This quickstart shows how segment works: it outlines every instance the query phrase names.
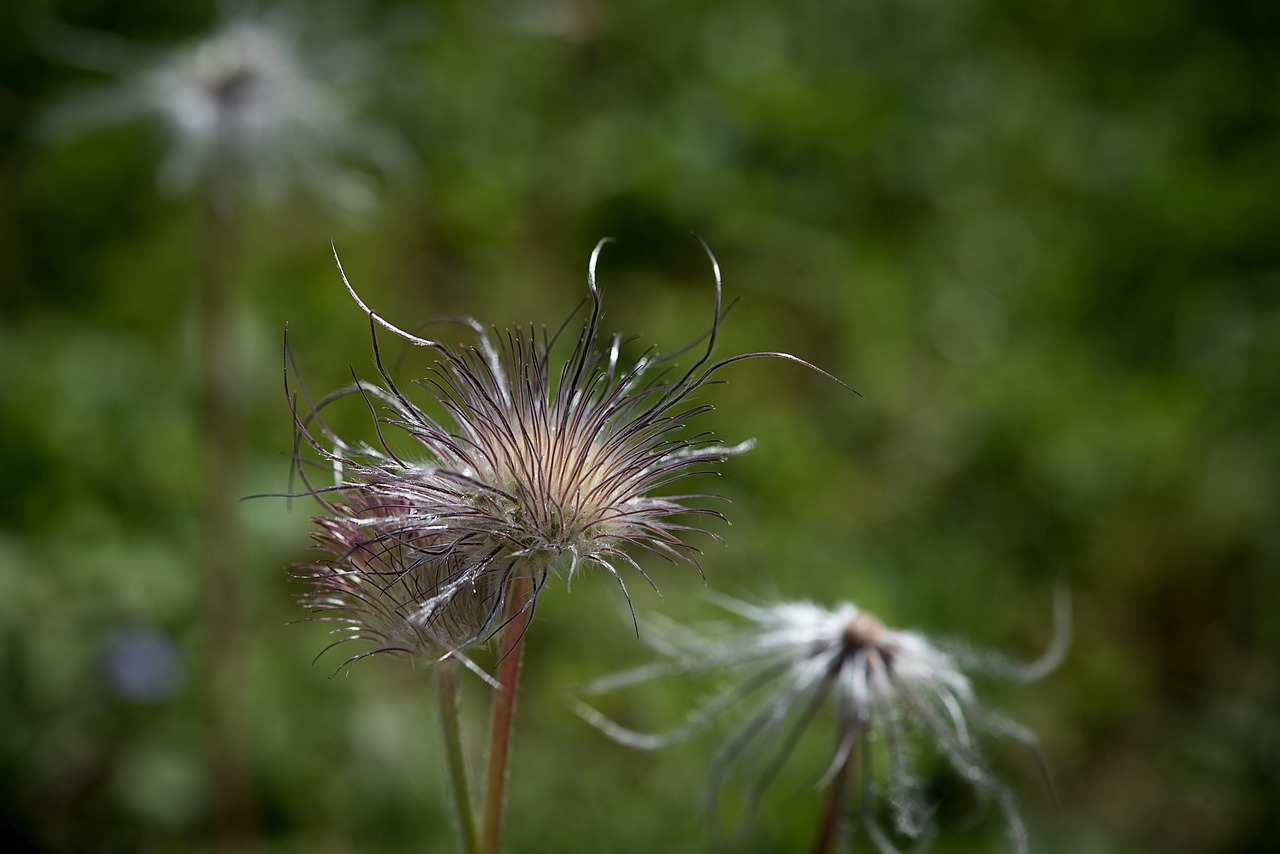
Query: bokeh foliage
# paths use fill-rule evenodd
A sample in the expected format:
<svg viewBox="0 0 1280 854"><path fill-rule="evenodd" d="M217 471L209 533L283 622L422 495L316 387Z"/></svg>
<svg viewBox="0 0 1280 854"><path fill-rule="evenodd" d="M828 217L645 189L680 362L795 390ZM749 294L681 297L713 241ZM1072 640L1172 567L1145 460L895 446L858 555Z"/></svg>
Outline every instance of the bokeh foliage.
<svg viewBox="0 0 1280 854"><path fill-rule="evenodd" d="M617 237L601 261L607 325L669 350L703 331L711 314L711 271L688 232L696 229L719 255L733 308L718 350L782 349L814 361L860 388L862 400L787 364L741 364L706 394L718 436L760 442L713 485L733 500L703 561L709 586L737 596L854 600L898 624L1031 658L1048 640L1052 587L1065 582L1074 594L1076 639L1064 668L1038 685L989 691L988 701L1038 732L1058 782L1055 806L1025 754L996 748L997 765L1025 803L1034 851L1266 851L1279 844L1280 496L1280 6L1262 2L1013 3L1008 0L745 0L736 4L495 0L364 7L340 39L380 38L381 72L351 97L415 151L415 173L387 183L376 215L345 220L304 201L248 208L238 269L245 495L286 490L290 433L279 355L284 323L313 390L372 375L367 324L340 288L328 249L331 239L365 298L406 325L432 315L468 314L496 324L561 322L584 295L587 253L601 235ZM157 192L155 128L123 125L54 146L39 131L50 105L102 82L33 48L16 3L0 11L0 656L0 839L39 850L189 850L210 847L202 681L194 292L199 257L195 204ZM320 626L300 626L285 567L306 557L307 503L257 498L238 507L249 538L241 574L249 625L243 729L255 851L451 850L429 678L399 661L366 662L336 679ZM512 851L698 851L708 849L701 790L723 729L657 755L629 753L580 722L561 700L568 687L646 659L612 583L600 576L546 596L532 633L515 746L508 835ZM809 844L818 803L809 790L828 747L818 726L739 847L770 852ZM189 37L214 21L204 5L66 0L56 10L65 21L157 45ZM153 700L128 699L108 676L112 654L143 637L179 654L175 682ZM636 726L672 726L707 687L670 684L620 697L609 711ZM694 572L652 565L663 599L632 585L639 608L689 620L711 616ZM982 813L975 827L946 832L938 850L995 850L1000 821ZM966 808L947 803L943 823L964 825ZM963 791L938 768L936 795ZM395 353L407 378L421 354Z"/></svg>

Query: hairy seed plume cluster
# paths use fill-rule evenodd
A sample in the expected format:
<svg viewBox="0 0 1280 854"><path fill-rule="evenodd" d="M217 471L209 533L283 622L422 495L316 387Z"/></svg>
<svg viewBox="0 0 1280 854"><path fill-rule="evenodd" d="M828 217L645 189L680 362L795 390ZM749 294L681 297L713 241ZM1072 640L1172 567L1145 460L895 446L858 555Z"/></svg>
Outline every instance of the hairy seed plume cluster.
<svg viewBox="0 0 1280 854"><path fill-rule="evenodd" d="M603 240L591 255L587 320L561 363L553 355L562 334L532 329L488 330L471 319L455 319L475 343L455 346L402 331L368 308L348 283L351 295L369 317L380 384L360 381L302 409L295 404L297 468L324 509L317 538L325 557L302 570L313 588L304 601L324 618L338 621L339 640L372 640L373 652L422 653L431 658L451 655L484 638L500 613L513 580L530 578L536 595L551 573L573 576L588 564L605 569L627 593L622 571L629 568L650 580L630 552L649 552L697 566L697 550L686 535L702 530L689 520L720 513L688 502L710 496L668 493L671 486L751 447L717 445L704 433L689 434L685 426L709 407L694 396L722 367L744 359L771 356L808 364L782 353L754 353L712 360L722 311L719 269L709 251L715 275L715 306L705 343L689 367L676 368L674 358L700 345L697 341L672 354L647 353L624 365L620 335L601 340L601 295L594 275ZM428 405L418 405L384 367L377 334L380 328L436 356L414 390ZM328 427L322 412L332 401L354 395L364 398L379 425L377 445L352 445ZM312 457L339 474L332 487L312 484ZM412 455L395 451L383 433L398 430L412 439Z"/></svg>
<svg viewBox="0 0 1280 854"><path fill-rule="evenodd" d="M602 301L595 276L603 240L589 259L587 315L575 338L541 328L490 329L466 317L439 321L461 330L468 344L421 337L393 325L366 305L338 268L351 296L369 319L378 382L357 381L317 401L301 386L293 399L296 472L322 509L314 536L321 555L300 569L310 588L301 598L319 620L336 623L334 646L357 640L370 644L343 664L383 652L433 663L454 657L496 686L466 652L495 633L504 614L518 636L549 578L571 578L592 565L610 574L631 604L624 575L630 569L653 585L637 559L645 552L700 568L691 533L709 534L696 521L721 514L703 505L710 495L679 492L674 486L750 448L750 441L726 447L688 426L710 407L696 396L722 368L745 359L776 356L830 375L787 353L763 352L713 358L722 311L720 268L704 242L716 279L714 309L707 333L679 350L624 359L622 336L601 334ZM669 733L647 734L628 729L581 701L578 714L622 744L650 750L683 740L724 714L743 713L746 721L720 753L712 770L708 801L718 828L727 783L742 783L749 819L813 723L833 721L835 746L820 782L828 798L814 850L825 852L850 832L849 815L879 851L922 850L935 834L935 814L917 770L923 744L985 803L1003 815L1014 850L1027 851L1027 835L1014 795L993 771L981 748L983 734L1008 737L1040 753L1029 730L979 704L971 677L981 672L1026 681L1044 676L1061 661L1069 638L1069 604L1062 594L1055 613L1055 639L1041 660L1029 665L934 643L918 632L890 628L874 615L848 602L828 609L805 601L755 605L720 599L744 623L707 633L671 626L649 638L666 660L585 685L583 695L598 695L672 675L726 672L742 676ZM385 367L379 336L387 334L434 357L412 386L400 386ZM363 402L374 419L376 442L345 441L326 419L327 406L351 397ZM285 342L285 384L298 375ZM317 471L333 473L333 484L319 485Z"/></svg>
<svg viewBox="0 0 1280 854"><path fill-rule="evenodd" d="M744 678L691 715L686 725L661 735L629 731L588 705L578 703L579 714L617 741L640 749L654 749L678 742L761 691L771 691L717 758L710 785L713 812L732 769L740 768L752 778L747 782L748 816L820 711L826 708L836 723L836 748L821 782L835 800L833 819L850 804L869 839L882 852L896 851L899 839L922 845L934 834L933 807L924 797L912 765L911 734L922 735L981 800L995 803L1006 820L1015 851L1027 850L1025 829L1013 794L991 770L979 746L979 732L1007 736L1037 751L1034 736L1022 726L979 705L968 672L983 672L1027 682L1045 675L1060 663L1069 638L1069 606L1064 594L1058 599L1055 639L1040 661L1022 666L988 654L944 650L917 632L888 628L874 615L848 603L827 609L804 601L757 606L723 598L720 602L749 622L745 628L701 634L673 627L660 642L668 662L610 676L584 687L583 694L596 695L670 675L719 671L746 672ZM883 823L884 807L890 815L889 825Z"/></svg>
<svg viewBox="0 0 1280 854"><path fill-rule="evenodd" d="M110 35L66 27L49 16L35 16L34 36L41 48L63 61L113 76L114 81L61 103L46 116L45 127L54 137L74 137L112 125L146 118L160 123L168 141L159 166L162 187L179 194L204 186L222 210L233 204L246 185L268 201L279 201L289 189L303 189L338 210L356 215L373 209L377 197L369 172L402 172L411 165L402 141L390 132L361 121L342 93L361 90L375 46L362 46L347 30L336 44L303 36L316 17L280 8L271 13L229 15L202 38L163 51L130 44Z"/></svg>

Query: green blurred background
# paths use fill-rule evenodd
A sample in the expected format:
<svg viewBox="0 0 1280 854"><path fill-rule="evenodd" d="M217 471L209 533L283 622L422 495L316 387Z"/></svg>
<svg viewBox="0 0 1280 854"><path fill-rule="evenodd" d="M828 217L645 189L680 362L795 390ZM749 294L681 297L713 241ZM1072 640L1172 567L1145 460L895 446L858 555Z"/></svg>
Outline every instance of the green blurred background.
<svg viewBox="0 0 1280 854"><path fill-rule="evenodd" d="M1058 782L1056 805L1024 750L992 744L992 764L1020 796L1035 851L1270 851L1280 844L1280 524L1280 6L1272 2L908 0L693 3L491 0L364 6L304 54L317 69L358 47L375 60L337 94L411 151L409 167L373 180L381 204L366 217L343 216L298 196L246 206L235 267L241 401L239 495L286 490L291 432L279 367L283 325L313 391L373 376L367 323L339 285L330 240L365 299L406 325L435 314L470 314L489 324L560 323L584 295L588 251L602 235L618 238L600 261L607 326L672 350L704 329L713 305L709 265L688 232L703 234L723 265L727 298L741 298L722 330L719 353L786 349L847 379L864 398L788 364L736 365L702 396L717 407L704 423L727 442L755 436L759 446L703 485L732 499L702 562L711 588L745 598L851 599L897 624L1030 660L1048 643L1053 587L1073 591L1075 640L1063 668L1034 686L978 685L985 702L1036 731ZM109 82L35 48L15 2L0 11L0 359L0 836L13 851L180 851L219 847L209 782L196 307L201 231L198 200L161 193L154 173L165 144L154 123L125 123L54 144L40 130L49 111ZM370 660L335 678L323 626L301 625L287 566L307 558L309 503L257 498L237 506L246 541L238 566L244 630L237 746L243 757L241 847L256 851L452 851L430 674L398 660ZM647 660L613 582L600 573L548 591L532 629L513 754L508 851L704 851L711 846L701 802L709 765L732 722L658 755L618 748L572 714L564 700L571 686ZM809 846L820 802L811 789L831 740L820 721L735 851L787 851ZM157 47L206 33L216 13L203 4L58 0L58 19ZM995 813L967 823L963 787L924 757L929 792L942 799L940 852L1000 850L1004 831ZM674 681L609 697L606 710L638 728L672 727L709 687ZM647 561L664 598L628 578L639 610L694 621L715 617L694 570ZM394 352L399 378L414 376L422 355ZM466 700L480 713L485 689L471 679Z"/></svg>

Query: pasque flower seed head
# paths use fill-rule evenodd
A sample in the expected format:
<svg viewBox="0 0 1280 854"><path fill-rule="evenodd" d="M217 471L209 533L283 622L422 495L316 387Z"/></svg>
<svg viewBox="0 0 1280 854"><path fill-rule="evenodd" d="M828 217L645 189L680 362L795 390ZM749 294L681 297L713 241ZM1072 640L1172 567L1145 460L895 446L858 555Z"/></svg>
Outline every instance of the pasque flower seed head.
<svg viewBox="0 0 1280 854"><path fill-rule="evenodd" d="M327 557L305 568L314 590L305 601L329 618L343 621L347 637L373 640L376 652L425 653L429 658L453 654L488 635L513 579L531 577L536 595L549 576L558 571L571 578L586 565L604 568L627 593L622 571L629 567L648 580L634 553L649 552L697 566L697 551L686 535L702 530L689 520L720 513L688 502L708 496L666 493L670 486L746 450L751 444L717 445L704 434L687 434L686 425L709 407L694 396L723 366L765 355L808 364L784 353L754 353L712 360L722 311L719 269L714 260L716 304L704 345L689 367L677 368L674 359L700 342L668 356L649 352L624 365L620 335L601 341L601 295L594 275L603 240L590 257L588 317L562 363L553 356L562 334L532 329L488 330L471 319L453 320L474 336L474 344L455 346L402 331L368 308L348 283L352 297L369 317L380 384L360 381L295 414L299 441L339 474L336 485L309 489L325 507L318 539ZM436 356L417 386L427 399L424 409L387 372L378 348L379 327ZM380 424L377 446L353 446L329 428L320 411L333 400L354 395L362 396ZM382 430L396 428L411 437L412 454L394 451ZM299 453L299 471L308 478L308 467Z"/></svg>
<svg viewBox="0 0 1280 854"><path fill-rule="evenodd" d="M582 693L597 695L658 678L680 674L745 670L750 675L693 713L685 725L668 733L646 734L626 729L586 704L577 703L579 714L617 741L640 749L656 749L682 740L758 692L772 690L717 758L710 787L713 808L731 771L737 768L748 776L748 816L808 728L824 709L835 719L836 746L822 784L834 788L852 780L851 799L864 830L880 851L896 851L895 838L924 843L933 835L932 805L922 796L912 764L914 736L928 742L981 799L994 802L1004 816L1016 851L1026 851L1026 832L1012 792L991 771L976 738L978 730L1008 736L1035 749L1035 739L1024 727L983 708L976 699L969 672L985 672L1025 681L1044 676L1062 660L1069 638L1069 605L1064 593L1058 600L1055 640L1040 661L1021 666L995 656L960 650L945 651L917 632L888 628L874 615L848 603L830 609L801 601L755 606L723 598L721 604L750 621L748 627L700 634L673 626L655 643L670 660L608 677L586 686ZM882 823L881 796L891 817L889 827Z"/></svg>
<svg viewBox="0 0 1280 854"><path fill-rule="evenodd" d="M347 213L367 213L376 199L364 169L350 168L353 162L382 171L401 171L410 167L403 143L391 133L359 120L346 95L371 88L364 84L376 45L363 45L349 29L336 44L318 44L303 37L315 10L278 7L272 13L230 15L202 38L164 51L128 44L112 34L75 30L46 17L38 17L33 25L38 44L60 60L116 75L115 82L57 104L46 117L45 128L55 136L67 137L139 118L157 119L166 133L167 145L160 163L160 180L165 189L183 193L205 185L215 203L225 208L247 185L271 202L298 186Z"/></svg>

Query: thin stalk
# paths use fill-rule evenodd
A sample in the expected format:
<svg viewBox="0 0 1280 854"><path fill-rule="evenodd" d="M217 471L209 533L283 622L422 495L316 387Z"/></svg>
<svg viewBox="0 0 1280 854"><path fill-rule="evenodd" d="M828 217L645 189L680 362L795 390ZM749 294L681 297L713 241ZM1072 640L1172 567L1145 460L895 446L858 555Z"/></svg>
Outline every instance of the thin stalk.
<svg viewBox="0 0 1280 854"><path fill-rule="evenodd" d="M443 741L445 746L447 777L456 821L464 854L479 854L478 832L471 794L471 789L461 729L457 665L452 661L445 661L435 666Z"/></svg>
<svg viewBox="0 0 1280 854"><path fill-rule="evenodd" d="M854 758L857 753L857 744L849 750L829 787L827 803L813 848L813 854L829 854L838 836L845 802L845 796Z"/></svg>
<svg viewBox="0 0 1280 854"><path fill-rule="evenodd" d="M249 833L249 807L245 785L240 663L243 658L241 594L237 573L240 562L240 535L236 514L239 462L238 423L238 372L235 341L235 297L236 215L217 178L211 175L204 196L201 274L198 310L201 412L201 434L205 460L203 507L204 539L203 617L211 696L209 701L210 733L208 744L215 832L218 850L241 851Z"/></svg>
<svg viewBox="0 0 1280 854"><path fill-rule="evenodd" d="M532 579L523 576L512 582L507 615L508 624L503 637L501 658L498 670L499 687L495 694L488 763L482 833L482 854L498 854L505 801L505 789L510 740L514 715L525 633L531 616L531 609L525 607L532 593Z"/></svg>

